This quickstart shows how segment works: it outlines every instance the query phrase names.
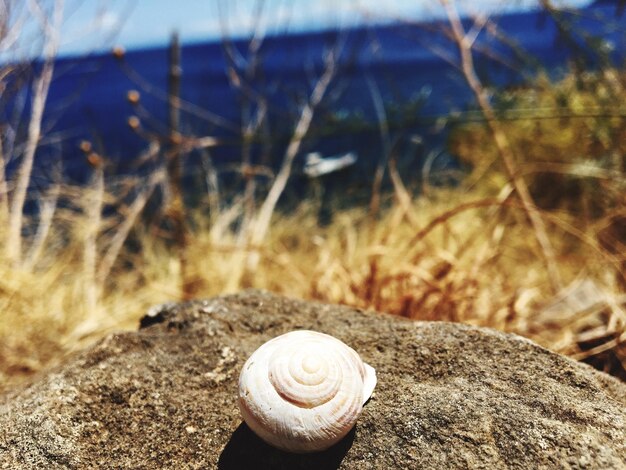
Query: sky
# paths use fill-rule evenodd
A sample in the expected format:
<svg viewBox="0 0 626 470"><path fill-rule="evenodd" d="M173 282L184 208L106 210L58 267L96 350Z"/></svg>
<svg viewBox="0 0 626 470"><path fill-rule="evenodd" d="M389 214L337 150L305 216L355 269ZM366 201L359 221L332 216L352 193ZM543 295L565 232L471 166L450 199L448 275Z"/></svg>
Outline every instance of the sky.
<svg viewBox="0 0 626 470"><path fill-rule="evenodd" d="M419 20L426 20L438 17L441 13L435 0L206 0L66 0L63 25L61 31L60 55L82 54L109 49L115 45L120 45L129 50L166 44L172 32L177 29L184 44L221 38L226 34L233 37L250 35L256 26L265 34L316 30L374 22L383 22L401 18ZM538 0L457 0L460 12L485 12L491 14L509 10L529 9L537 6ZM590 0L561 0L554 3L572 6L582 6L588 4Z"/></svg>

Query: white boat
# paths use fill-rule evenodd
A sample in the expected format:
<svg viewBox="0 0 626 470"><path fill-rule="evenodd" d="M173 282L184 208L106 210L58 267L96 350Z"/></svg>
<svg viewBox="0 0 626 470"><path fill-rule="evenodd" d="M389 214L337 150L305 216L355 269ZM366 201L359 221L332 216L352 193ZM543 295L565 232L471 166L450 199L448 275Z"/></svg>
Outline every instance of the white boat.
<svg viewBox="0 0 626 470"><path fill-rule="evenodd" d="M303 170L306 175L311 178L315 178L327 174L337 171L352 165L357 162L357 154L354 152L349 152L343 155L328 157L322 157L321 153L317 152L312 152L307 154Z"/></svg>

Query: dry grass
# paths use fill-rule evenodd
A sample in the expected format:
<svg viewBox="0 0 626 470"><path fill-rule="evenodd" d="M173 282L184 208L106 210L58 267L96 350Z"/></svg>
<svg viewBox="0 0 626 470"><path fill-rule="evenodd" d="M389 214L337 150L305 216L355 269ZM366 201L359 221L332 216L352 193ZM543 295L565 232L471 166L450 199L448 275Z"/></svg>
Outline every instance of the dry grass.
<svg viewBox="0 0 626 470"><path fill-rule="evenodd" d="M362 208L338 212L329 226L319 227L314 202L304 202L296 213L275 215L267 241L253 250L229 230L220 230L220 221L204 219L198 212L186 249L187 269L199 298L250 287L265 289L291 296L345 304L421 320L457 321L518 333L626 379L626 298L618 293L616 277L620 262L601 249L591 228L579 231L567 214L546 214L562 277L571 286L558 299L552 298L546 270L521 209L507 197L485 199L457 190L445 190L407 205L393 204L375 221ZM135 328L141 315L153 304L181 298L180 263L165 241L146 228L134 227L132 247L124 247L104 285L97 285L95 303L86 302L86 292L93 289L93 268L85 265L85 243L94 243L84 232L88 226L87 211L59 210L42 255L34 267L18 269L0 263L0 377L7 386L18 382L62 357L64 353L94 340L112 330ZM115 231L111 227L100 235L95 257L100 259ZM251 250L260 254L254 273L245 267Z"/></svg>

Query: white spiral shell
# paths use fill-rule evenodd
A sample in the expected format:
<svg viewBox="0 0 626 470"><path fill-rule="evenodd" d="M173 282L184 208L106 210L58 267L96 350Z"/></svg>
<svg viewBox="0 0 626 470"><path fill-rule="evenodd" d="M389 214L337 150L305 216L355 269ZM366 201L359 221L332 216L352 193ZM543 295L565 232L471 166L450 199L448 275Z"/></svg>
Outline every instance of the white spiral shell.
<svg viewBox="0 0 626 470"><path fill-rule="evenodd" d="M279 336L264 344L254 352L244 365L239 380L239 407L245 422L263 440L280 449L292 452L312 452L326 449L340 440L351 430L362 410L363 404L369 399L376 383L375 369L363 362L355 351L336 338L319 332L300 330Z"/></svg>

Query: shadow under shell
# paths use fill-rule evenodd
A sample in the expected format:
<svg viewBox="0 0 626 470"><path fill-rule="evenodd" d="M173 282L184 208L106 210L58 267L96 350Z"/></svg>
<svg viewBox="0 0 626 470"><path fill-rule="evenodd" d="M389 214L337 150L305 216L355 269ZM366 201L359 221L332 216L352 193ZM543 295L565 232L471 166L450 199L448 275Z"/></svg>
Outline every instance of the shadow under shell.
<svg viewBox="0 0 626 470"><path fill-rule="evenodd" d="M303 454L289 453L270 446L257 436L243 421L232 435L229 441L223 450L218 461L218 469L223 470L238 470L246 468L263 469L312 469L330 470L338 468L353 443L356 433L356 426L340 441L325 451Z"/></svg>

